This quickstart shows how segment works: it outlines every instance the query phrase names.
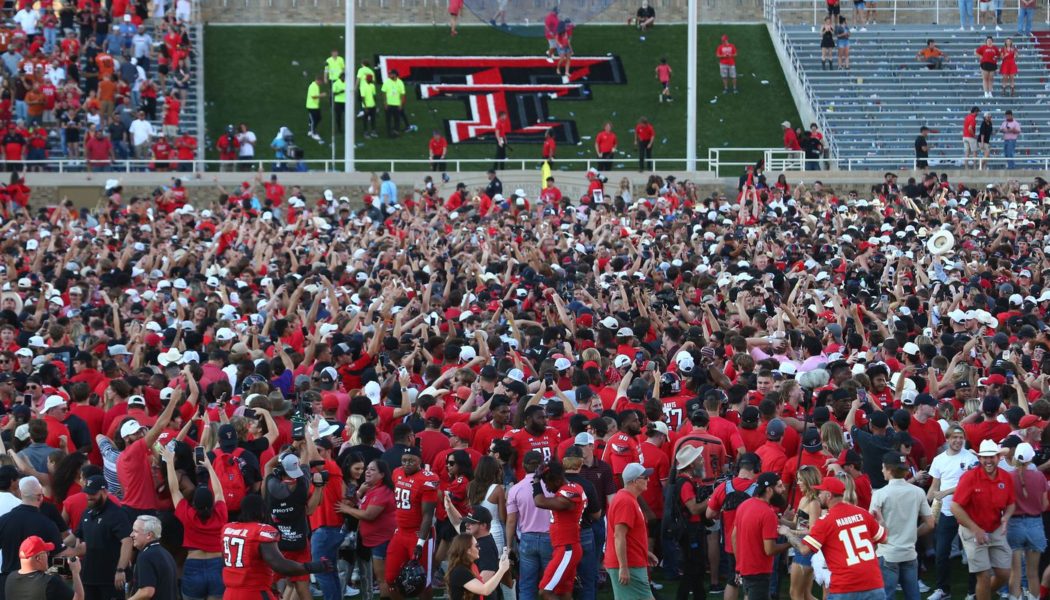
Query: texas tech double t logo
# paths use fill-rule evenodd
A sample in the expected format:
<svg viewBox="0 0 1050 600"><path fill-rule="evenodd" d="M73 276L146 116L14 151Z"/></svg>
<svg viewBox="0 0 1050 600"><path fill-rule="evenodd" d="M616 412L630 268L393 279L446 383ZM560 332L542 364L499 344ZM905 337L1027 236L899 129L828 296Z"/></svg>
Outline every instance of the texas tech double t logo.
<svg viewBox="0 0 1050 600"><path fill-rule="evenodd" d="M511 143L541 143L547 130L552 129L558 143L575 144L580 141L575 121L567 119L550 119L548 107L548 100L589 101L591 97L591 86L597 84L626 84L626 76L618 56L592 57L573 57L570 75L567 82L554 72L553 66L543 57L494 57L378 56L377 63L381 76L385 79L390 70L395 70L404 81L418 85L418 97L423 100L454 100L464 103L468 114L466 119L445 121L445 133L451 143L491 141L498 114L506 110L512 124Z"/></svg>

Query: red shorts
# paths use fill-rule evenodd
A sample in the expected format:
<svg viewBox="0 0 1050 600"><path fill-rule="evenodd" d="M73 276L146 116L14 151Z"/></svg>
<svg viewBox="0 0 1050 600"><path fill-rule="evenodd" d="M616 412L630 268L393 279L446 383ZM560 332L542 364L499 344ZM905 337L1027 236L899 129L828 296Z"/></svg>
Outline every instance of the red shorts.
<svg viewBox="0 0 1050 600"><path fill-rule="evenodd" d="M268 590L262 590L242 588L232 588L226 587L222 600L273 600L275 596Z"/></svg>
<svg viewBox="0 0 1050 600"><path fill-rule="evenodd" d="M282 551L283 556L290 560L303 563L310 562L312 559L309 544L305 549L294 551ZM309 581L311 575L307 574L296 576L283 576L275 572L274 579L274 583L282 579L286 579L291 582L304 581Z"/></svg>
<svg viewBox="0 0 1050 600"><path fill-rule="evenodd" d="M551 560L546 567L540 583L540 589L559 595L572 594L577 567L582 558L582 546L578 543L570 545L554 547Z"/></svg>
<svg viewBox="0 0 1050 600"><path fill-rule="evenodd" d="M393 585L402 567L413 558L418 538L415 532L403 532L397 531L391 539L387 547L385 563L385 579L388 585ZM427 575L427 586L429 589L431 582L431 567L434 548L433 536L424 545L420 561Z"/></svg>

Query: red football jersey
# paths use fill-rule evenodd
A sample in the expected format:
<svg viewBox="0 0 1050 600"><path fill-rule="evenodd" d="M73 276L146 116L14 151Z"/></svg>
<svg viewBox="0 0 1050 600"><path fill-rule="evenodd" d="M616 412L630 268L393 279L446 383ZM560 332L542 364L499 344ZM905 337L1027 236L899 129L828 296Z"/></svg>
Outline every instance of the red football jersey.
<svg viewBox="0 0 1050 600"><path fill-rule="evenodd" d="M815 551L822 551L831 574L829 594L841 594L883 588L883 580L874 545L885 541L887 533L868 511L851 504L840 502L830 509L826 515L815 523L803 541Z"/></svg>
<svg viewBox="0 0 1050 600"><path fill-rule="evenodd" d="M641 463L642 459L638 444L634 438L621 431L614 435L609 441L602 456L602 460L610 464L615 475L621 475L627 465L636 462Z"/></svg>
<svg viewBox="0 0 1050 600"><path fill-rule="evenodd" d="M395 516L398 530L416 533L421 525L423 516L422 507L423 502L436 503L439 484L437 475L429 471L421 470L410 476L406 475L403 468L399 467L393 473L395 503Z"/></svg>
<svg viewBox="0 0 1050 600"><path fill-rule="evenodd" d="M666 422L670 431L677 431L685 420L685 403L690 399L696 396L692 394L680 394L678 395L661 399L663 406L663 411L666 417Z"/></svg>
<svg viewBox="0 0 1050 600"><path fill-rule="evenodd" d="M551 512L550 540L553 547L580 543L580 523L583 512L587 504L585 492L579 484L569 482L560 487L556 496L568 499L572 502L572 509Z"/></svg>
<svg viewBox="0 0 1050 600"><path fill-rule="evenodd" d="M223 581L226 587L259 591L269 590L273 580L274 572L261 555L260 544L279 542L280 535L273 526L260 523L245 523L233 522L227 524L223 530L223 550L224 558Z"/></svg>
<svg viewBox="0 0 1050 600"><path fill-rule="evenodd" d="M505 439L510 440L517 453L516 476L517 480L522 480L525 476L523 464L524 455L531 450L535 450L541 452L545 461L555 456L557 447L560 441L560 434L553 427L547 427L542 434L535 436L526 429L513 429L506 434Z"/></svg>

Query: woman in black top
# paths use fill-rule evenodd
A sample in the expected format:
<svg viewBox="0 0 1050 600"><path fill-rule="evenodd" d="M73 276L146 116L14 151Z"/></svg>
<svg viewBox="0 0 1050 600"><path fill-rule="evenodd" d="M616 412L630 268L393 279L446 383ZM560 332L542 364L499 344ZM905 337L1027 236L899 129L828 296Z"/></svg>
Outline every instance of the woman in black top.
<svg viewBox="0 0 1050 600"><path fill-rule="evenodd" d="M979 162L979 169L984 169L986 160L990 155L990 143L993 132L993 125L991 113L987 112L983 114L983 119L979 126L977 139L980 151L982 152L983 157Z"/></svg>
<svg viewBox="0 0 1050 600"><path fill-rule="evenodd" d="M501 580L510 568L510 562L506 548L501 555L498 570L487 581L482 581L475 563L480 555L477 541L469 534L459 534L453 538L448 554L448 569L446 573L445 582L450 600L483 600L497 589Z"/></svg>

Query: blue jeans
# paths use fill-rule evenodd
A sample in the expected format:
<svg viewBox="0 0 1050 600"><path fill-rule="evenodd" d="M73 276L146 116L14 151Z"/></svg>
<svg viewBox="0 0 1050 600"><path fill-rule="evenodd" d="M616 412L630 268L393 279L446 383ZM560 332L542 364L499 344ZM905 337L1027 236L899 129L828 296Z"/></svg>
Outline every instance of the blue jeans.
<svg viewBox="0 0 1050 600"><path fill-rule="evenodd" d="M223 597L225 589L222 576L223 564L223 558L213 558L211 559L187 559L185 563L181 586L182 594L186 600L202 600L208 597Z"/></svg>
<svg viewBox="0 0 1050 600"><path fill-rule="evenodd" d="M553 553L549 534L545 533L524 533L520 535L519 548L519 583L518 588L519 600L535 600L538 596L538 587L543 572L547 564L551 561Z"/></svg>
<svg viewBox="0 0 1050 600"><path fill-rule="evenodd" d="M596 600L597 582L599 564L597 551L595 545L595 538L593 528L581 528L580 539L583 554L577 569L577 575L580 580L582 591L581 600Z"/></svg>
<svg viewBox="0 0 1050 600"><path fill-rule="evenodd" d="M1034 8L1022 8L1019 9L1017 34L1019 35L1030 36L1032 31L1033 18L1034 14Z"/></svg>
<svg viewBox="0 0 1050 600"><path fill-rule="evenodd" d="M960 23L961 27L974 27L974 9L973 0L959 0Z"/></svg>
<svg viewBox="0 0 1050 600"><path fill-rule="evenodd" d="M1010 159L1014 158L1016 149L1017 139L1011 140L1004 140L1004 157ZM1011 169L1015 168L1015 161L1009 159L1006 163L1007 168Z"/></svg>
<svg viewBox="0 0 1050 600"><path fill-rule="evenodd" d="M311 559L315 561L327 558L333 566L338 562L338 550L344 538L340 527L328 527L319 527L313 531L311 539ZM315 578L321 589L325 600L341 600L343 596L338 571L315 574Z"/></svg>
<svg viewBox="0 0 1050 600"><path fill-rule="evenodd" d="M15 100L15 119L18 120L27 121L28 117L27 106L26 102L23 100Z"/></svg>
<svg viewBox="0 0 1050 600"><path fill-rule="evenodd" d="M50 54L56 46L57 42L57 36L58 30L54 27L43 28L44 40L45 38L44 49L45 54Z"/></svg>
<svg viewBox="0 0 1050 600"><path fill-rule="evenodd" d="M835 594L828 594L827 599L825 600L886 600L887 596L885 590L882 588L876 588L876 589L859 592L855 592Z"/></svg>
<svg viewBox="0 0 1050 600"><path fill-rule="evenodd" d="M905 600L919 600L918 571L918 563L917 559L901 562L888 562L880 556L879 562L884 582L884 590L887 598L894 597L897 585L901 585Z"/></svg>

